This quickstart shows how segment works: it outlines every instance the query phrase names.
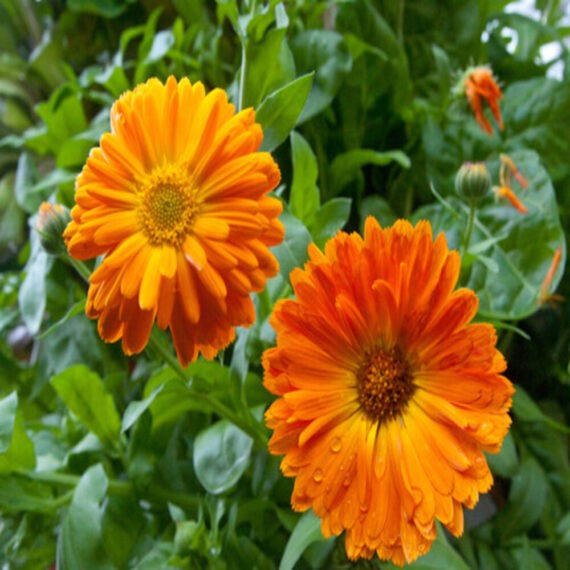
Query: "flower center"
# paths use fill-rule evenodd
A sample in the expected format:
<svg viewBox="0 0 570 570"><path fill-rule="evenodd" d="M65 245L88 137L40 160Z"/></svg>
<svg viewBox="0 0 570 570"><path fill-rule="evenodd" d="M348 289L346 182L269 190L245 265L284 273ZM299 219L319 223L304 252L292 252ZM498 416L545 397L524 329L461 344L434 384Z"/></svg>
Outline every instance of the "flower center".
<svg viewBox="0 0 570 570"><path fill-rule="evenodd" d="M357 375L357 387L360 405L364 411L371 419L381 421L391 419L399 415L404 410L415 390L415 387L409 365L397 347L388 350L380 347L367 354L367 355L361 368Z"/></svg>
<svg viewBox="0 0 570 570"><path fill-rule="evenodd" d="M156 169L135 189L140 197L140 203L138 211L141 225L151 245L156 246L167 244L175 246L181 246L184 239L191 229L199 206L197 189L183 167L167 166Z"/></svg>

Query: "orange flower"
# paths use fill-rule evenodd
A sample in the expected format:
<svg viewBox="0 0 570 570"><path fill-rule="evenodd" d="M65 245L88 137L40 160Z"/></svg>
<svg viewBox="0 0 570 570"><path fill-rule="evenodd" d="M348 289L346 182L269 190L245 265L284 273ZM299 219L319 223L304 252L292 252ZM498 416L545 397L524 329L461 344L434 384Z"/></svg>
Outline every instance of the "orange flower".
<svg viewBox="0 0 570 570"><path fill-rule="evenodd" d="M562 248L560 245L556 250L550 267L540 287L538 298L538 304L540 305L550 300L555 301L560 301L564 299L561 295L550 295L549 293L551 285L561 260L562 254Z"/></svg>
<svg viewBox="0 0 570 570"><path fill-rule="evenodd" d="M507 186L502 186L495 189L495 193L498 198L505 197L518 212L522 214L528 214L528 209L524 205L518 198L514 192Z"/></svg>
<svg viewBox="0 0 570 570"><path fill-rule="evenodd" d="M249 292L264 290L266 279L277 274L278 263L267 247L283 241L284 228L277 218L282 209L279 200L266 196L280 181L280 171L269 153L256 152L263 138L252 108L236 114L224 91L216 89L206 95L203 84L169 78L165 86L155 78L122 95L111 108L111 132L102 136L99 147L93 149L76 183L76 206L64 235L70 254L78 259L106 256L91 276L86 311L89 317L99 319L98 330L104 341L112 342L122 338L122 347L127 354L138 353L145 347L155 318L160 329L170 328L179 359L184 366L197 358L198 352L211 359L235 337L234 326L254 323L255 313Z"/></svg>
<svg viewBox="0 0 570 570"><path fill-rule="evenodd" d="M494 187L493 189L497 198L505 197L517 211L522 214L527 214L528 210L514 192L511 188L511 172L524 190L529 186L527 181L518 170L513 160L505 154L500 154L501 164L499 178L500 176L500 187Z"/></svg>
<svg viewBox="0 0 570 570"><path fill-rule="evenodd" d="M509 428L512 385L502 374L506 361L496 348L496 329L488 324L469 324L477 312L478 300L472 290L454 290L461 266L458 252L449 251L443 233L434 242L429 222L419 222L415 227L400 219L392 228L382 229L373 218L367 218L364 237L340 232L326 244L324 255L314 244L309 247L310 259L304 270L296 269L290 274L297 300L283 300L277 303L271 322L277 333L277 347L264 352L265 386L279 397L267 411L265 421L274 432L269 444L272 454L285 454L280 467L286 476L296 477L292 498L293 509L301 511L311 508L322 520L321 530L326 537L346 531L346 548L349 559L378 557L403 565L427 551L436 536L436 517L456 536L463 532L462 503L472 509L480 494L490 489L493 480L482 450L497 453Z"/></svg>
<svg viewBox="0 0 570 570"><path fill-rule="evenodd" d="M491 125L485 116L482 109L482 99L486 100L501 130L503 129L503 124L500 113L498 102L503 96L501 91L494 79L490 70L486 67L478 67L471 70L464 81L464 87L465 93L474 112L481 129L489 134L493 132Z"/></svg>

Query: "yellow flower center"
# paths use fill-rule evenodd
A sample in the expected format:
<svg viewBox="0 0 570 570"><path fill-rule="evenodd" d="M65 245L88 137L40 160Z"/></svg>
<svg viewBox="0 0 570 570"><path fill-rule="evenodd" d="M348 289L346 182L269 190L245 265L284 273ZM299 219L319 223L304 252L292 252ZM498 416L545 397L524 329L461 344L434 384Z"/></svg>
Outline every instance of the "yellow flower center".
<svg viewBox="0 0 570 570"><path fill-rule="evenodd" d="M184 239L191 229L200 205L197 188L183 166L168 165L156 169L143 181L137 185L136 191L140 198L138 212L141 226L151 245L156 246L167 244L180 247Z"/></svg>
<svg viewBox="0 0 570 570"><path fill-rule="evenodd" d="M379 347L367 355L357 375L357 387L360 405L364 411L371 419L380 421L392 419L400 414L405 408L415 390L409 365L397 347L388 350L383 347Z"/></svg>

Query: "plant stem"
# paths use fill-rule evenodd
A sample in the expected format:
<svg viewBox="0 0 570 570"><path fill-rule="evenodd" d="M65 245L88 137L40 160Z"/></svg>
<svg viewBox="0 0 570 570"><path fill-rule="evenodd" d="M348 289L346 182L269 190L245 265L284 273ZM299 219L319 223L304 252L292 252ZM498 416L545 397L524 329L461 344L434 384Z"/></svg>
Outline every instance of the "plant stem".
<svg viewBox="0 0 570 570"><path fill-rule="evenodd" d="M189 387L188 397L191 397L201 401L214 411L218 416L229 421L248 435L262 448L267 447L267 436L261 427L257 422L253 424L237 414L231 409L215 398L206 393L197 391ZM164 346L156 337L155 330L149 339L149 344L164 360L168 364L175 374L187 384L189 379L177 360Z"/></svg>
<svg viewBox="0 0 570 570"><path fill-rule="evenodd" d="M466 232L464 240L464 254L468 252L468 249L472 234L474 223L475 214L476 206L476 201L471 199L470 203L470 207L468 223Z"/></svg>
<svg viewBox="0 0 570 570"><path fill-rule="evenodd" d="M76 270L87 283L89 283L89 279L92 272L83 261L77 260L72 257L68 254L63 255L64 260L76 269Z"/></svg>
<svg viewBox="0 0 570 570"><path fill-rule="evenodd" d="M199 500L183 492L166 489L158 484L152 484L145 490L143 498L153 502L166 503L170 502L179 506L188 512L197 512L199 507ZM76 487L82 477L65 473L48 472L23 471L18 474L30 479L48 484L59 485L67 487ZM131 498L137 498L134 487L130 481L108 480L107 490L109 495ZM63 504L71 498L72 493L67 493L55 501Z"/></svg>

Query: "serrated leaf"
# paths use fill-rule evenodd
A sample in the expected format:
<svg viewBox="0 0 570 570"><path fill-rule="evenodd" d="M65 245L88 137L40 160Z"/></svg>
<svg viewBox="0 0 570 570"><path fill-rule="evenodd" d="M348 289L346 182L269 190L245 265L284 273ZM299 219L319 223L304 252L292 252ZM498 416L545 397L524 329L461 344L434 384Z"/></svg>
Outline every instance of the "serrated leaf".
<svg viewBox="0 0 570 570"><path fill-rule="evenodd" d="M267 96L256 111L256 121L263 127L263 140L260 150L265 151L272 151L284 140L295 126L302 111L310 91L313 80L314 73L309 73L298 78Z"/></svg>
<svg viewBox="0 0 570 570"><path fill-rule="evenodd" d="M193 458L195 472L200 482L209 493L219 494L231 488L241 477L248 465L253 441L250 437L228 421L221 420L199 433L194 443Z"/></svg>
<svg viewBox="0 0 570 570"><path fill-rule="evenodd" d="M291 186L289 205L292 214L302 221L307 226L320 205L319 192L317 185L318 167L316 158L308 142L299 133L291 132L291 142L293 166L293 178Z"/></svg>
<svg viewBox="0 0 570 570"><path fill-rule="evenodd" d="M93 433L108 447L115 448L119 440L121 425L120 418L111 395L107 393L100 377L83 365L74 365L52 378L50 382L60 397L77 418L87 429Z"/></svg>

